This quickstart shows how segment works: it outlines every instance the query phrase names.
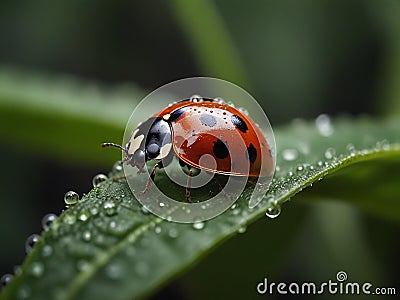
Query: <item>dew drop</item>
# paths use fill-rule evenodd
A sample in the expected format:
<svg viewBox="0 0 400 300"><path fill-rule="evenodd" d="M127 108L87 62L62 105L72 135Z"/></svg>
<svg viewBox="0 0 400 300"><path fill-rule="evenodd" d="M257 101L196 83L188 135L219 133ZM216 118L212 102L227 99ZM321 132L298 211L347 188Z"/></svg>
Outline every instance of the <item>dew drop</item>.
<svg viewBox="0 0 400 300"><path fill-rule="evenodd" d="M17 292L17 298L21 300L26 299L28 299L30 296L31 292L29 287L25 285L21 287Z"/></svg>
<svg viewBox="0 0 400 300"><path fill-rule="evenodd" d="M75 215L74 215L69 214L65 215L64 219L64 223L69 224L67 225L72 225L76 222L76 218Z"/></svg>
<svg viewBox="0 0 400 300"><path fill-rule="evenodd" d="M216 97L215 99L214 97L214 101L219 103L220 104L225 104L225 103L224 99L220 97Z"/></svg>
<svg viewBox="0 0 400 300"><path fill-rule="evenodd" d="M333 159L336 154L336 150L333 148L328 148L325 152L324 154L325 158L330 160Z"/></svg>
<svg viewBox="0 0 400 300"><path fill-rule="evenodd" d="M82 237L84 241L89 242L91 239L91 232L86 230L86 231L83 232Z"/></svg>
<svg viewBox="0 0 400 300"><path fill-rule="evenodd" d="M32 250L35 244L39 241L40 237L40 235L36 234L31 234L27 239L25 243L25 250L26 254L29 254Z"/></svg>
<svg viewBox="0 0 400 300"><path fill-rule="evenodd" d="M279 165L276 165L275 170L276 172L280 172L281 169Z"/></svg>
<svg viewBox="0 0 400 300"><path fill-rule="evenodd" d="M289 161L293 161L297 159L298 157L298 151L295 149L286 149L282 151L282 156L284 160Z"/></svg>
<svg viewBox="0 0 400 300"><path fill-rule="evenodd" d="M44 267L42 263L38 262L33 262L29 270L30 274L35 277L39 277L43 275L44 271Z"/></svg>
<svg viewBox="0 0 400 300"><path fill-rule="evenodd" d="M111 229L115 229L117 226L117 222L115 221L111 221L109 224L109 228Z"/></svg>
<svg viewBox="0 0 400 300"><path fill-rule="evenodd" d="M92 181L93 187L97 187L103 182L107 180L109 178L104 174L96 174L98 175L94 176Z"/></svg>
<svg viewBox="0 0 400 300"><path fill-rule="evenodd" d="M14 273L15 275L19 275L22 274L22 269L20 265L15 265L13 268Z"/></svg>
<svg viewBox="0 0 400 300"><path fill-rule="evenodd" d="M388 141L386 140L381 140L383 141L378 141L375 146L375 150L388 150L390 149L390 145Z"/></svg>
<svg viewBox="0 0 400 300"><path fill-rule="evenodd" d="M281 207L278 205L272 205L274 206L270 206L267 210L265 215L270 218L275 218L279 216L281 212Z"/></svg>
<svg viewBox="0 0 400 300"><path fill-rule="evenodd" d="M114 215L116 212L116 207L115 202L108 200L110 201L106 201L103 206L104 209L106 214L109 216Z"/></svg>
<svg viewBox="0 0 400 300"><path fill-rule="evenodd" d="M177 238L179 234L177 229L175 228L171 228L170 230L169 228L168 235L169 237L173 238Z"/></svg>
<svg viewBox="0 0 400 300"><path fill-rule="evenodd" d="M118 172L122 171L123 167L122 166L122 161L118 161L113 165L112 170L112 171L117 172Z"/></svg>
<svg viewBox="0 0 400 300"><path fill-rule="evenodd" d="M159 205L160 207L164 207L166 205L162 202L160 202Z"/></svg>
<svg viewBox="0 0 400 300"><path fill-rule="evenodd" d="M311 146L308 144L301 142L300 142L298 146L300 150L301 153L305 155L309 155L310 154Z"/></svg>
<svg viewBox="0 0 400 300"><path fill-rule="evenodd" d="M242 226L240 226L237 231L239 233L245 233L247 229L248 228L244 225Z"/></svg>
<svg viewBox="0 0 400 300"><path fill-rule="evenodd" d="M0 287L2 288L9 284L13 278L13 275L9 274L4 274L0 279Z"/></svg>
<svg viewBox="0 0 400 300"><path fill-rule="evenodd" d="M54 213L51 213L47 214L42 218L41 223L43 230L47 230L51 224L52 223L57 219L57 215L53 214Z"/></svg>
<svg viewBox="0 0 400 300"><path fill-rule="evenodd" d="M82 211L81 211L78 217L79 220L83 222L87 221L89 219L90 215L90 213L88 211L84 210Z"/></svg>
<svg viewBox="0 0 400 300"><path fill-rule="evenodd" d="M248 110L247 110L244 108L243 107L239 107L238 110L244 114L244 115L249 116L249 114Z"/></svg>
<svg viewBox="0 0 400 300"><path fill-rule="evenodd" d="M194 222L192 226L195 230L201 230L205 228L205 222L199 221L195 222Z"/></svg>
<svg viewBox="0 0 400 300"><path fill-rule="evenodd" d="M316 119L316 121L315 121L318 132L323 136L327 137L333 134L334 131L332 125L331 120L329 116L325 114L320 114Z"/></svg>
<svg viewBox="0 0 400 300"><path fill-rule="evenodd" d="M96 207L91 207L90 210L90 214L93 215L93 216L98 214L98 208Z"/></svg>
<svg viewBox="0 0 400 300"><path fill-rule="evenodd" d="M121 266L116 264L111 264L106 267L106 274L110 279L115 280L116 280L122 277L123 273Z"/></svg>
<svg viewBox="0 0 400 300"><path fill-rule="evenodd" d="M302 165L298 165L296 169L298 172L302 172L304 170L304 166Z"/></svg>
<svg viewBox="0 0 400 300"><path fill-rule="evenodd" d="M156 234L160 234L162 230L161 227L157 226L156 226L154 231L155 231Z"/></svg>
<svg viewBox="0 0 400 300"><path fill-rule="evenodd" d="M82 272L88 269L89 267L89 263L85 260L82 259L78 261L76 266L79 272L80 271Z"/></svg>
<svg viewBox="0 0 400 300"><path fill-rule="evenodd" d="M203 101L203 98L199 95L193 95L190 97L190 101L193 102L199 102Z"/></svg>
<svg viewBox="0 0 400 300"><path fill-rule="evenodd" d="M144 206L142 206L141 209L142 213L145 214L149 214L149 210Z"/></svg>
<svg viewBox="0 0 400 300"><path fill-rule="evenodd" d="M76 204L79 200L79 196L76 192L72 191L70 191L66 193L64 197L64 200L67 205L72 205Z"/></svg>
<svg viewBox="0 0 400 300"><path fill-rule="evenodd" d="M42 252L43 257L48 257L52 255L53 251L53 250L52 246L48 245L45 245L44 247L43 245Z"/></svg>
<svg viewBox="0 0 400 300"><path fill-rule="evenodd" d="M351 157L352 155L352 157L356 155L356 149L354 145L352 144L348 144L346 148L350 155Z"/></svg>
<svg viewBox="0 0 400 300"><path fill-rule="evenodd" d="M239 208L232 210L232 215L239 215L241 211L240 208Z"/></svg>

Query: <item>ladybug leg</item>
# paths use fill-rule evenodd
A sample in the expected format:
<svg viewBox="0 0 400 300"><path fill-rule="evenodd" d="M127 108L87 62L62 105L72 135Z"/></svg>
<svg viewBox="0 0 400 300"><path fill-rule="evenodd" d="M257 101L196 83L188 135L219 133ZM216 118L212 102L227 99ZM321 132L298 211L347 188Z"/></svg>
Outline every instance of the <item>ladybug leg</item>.
<svg viewBox="0 0 400 300"><path fill-rule="evenodd" d="M191 192L191 181L193 176L197 176L201 171L201 170L190 165L183 161L184 160L179 159L179 163L183 171L188 177L187 176L186 195L186 201L189 203L191 203L190 190Z"/></svg>
<svg viewBox="0 0 400 300"><path fill-rule="evenodd" d="M188 175L186 189L186 199L187 203L191 203L192 202L191 199L190 195L191 191L191 181L193 174L192 170L191 172L190 170L187 175Z"/></svg>
<svg viewBox="0 0 400 300"><path fill-rule="evenodd" d="M150 189L151 185L155 178L156 174L157 168L162 168L162 163L161 161L157 163L156 163L153 168L150 174L150 176L146 184L145 189L140 193L144 194Z"/></svg>
<svg viewBox="0 0 400 300"><path fill-rule="evenodd" d="M126 175L113 177L111 179L112 181L116 181L116 182L121 180L124 179L125 179L129 176L133 176L130 174Z"/></svg>

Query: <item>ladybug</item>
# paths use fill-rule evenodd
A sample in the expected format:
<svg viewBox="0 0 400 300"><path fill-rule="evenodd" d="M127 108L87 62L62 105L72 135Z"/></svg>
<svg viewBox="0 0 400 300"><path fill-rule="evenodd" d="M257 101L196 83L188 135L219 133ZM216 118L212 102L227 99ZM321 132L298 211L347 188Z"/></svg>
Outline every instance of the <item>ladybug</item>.
<svg viewBox="0 0 400 300"><path fill-rule="evenodd" d="M195 95L187 99L175 102L138 125L131 135L125 148L113 143L103 143L102 147L112 146L121 149L125 154L124 161L138 169L138 173L143 173L147 161L153 160L157 161L152 170L144 192L146 192L155 178L156 170L168 166L174 157L178 158L183 171L188 175L186 191L186 200L190 203L190 187L191 177L199 174L201 170L231 176L239 176L256 177L269 175L273 169L273 162L269 145L265 137L254 121L241 111L234 107L229 105L219 98L204 98Z"/></svg>

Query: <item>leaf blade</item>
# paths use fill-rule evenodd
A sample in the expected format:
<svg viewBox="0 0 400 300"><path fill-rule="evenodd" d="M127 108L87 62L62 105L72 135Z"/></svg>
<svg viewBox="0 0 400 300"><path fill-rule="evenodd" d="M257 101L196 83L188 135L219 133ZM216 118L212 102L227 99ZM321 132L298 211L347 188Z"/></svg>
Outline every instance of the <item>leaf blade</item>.
<svg viewBox="0 0 400 300"><path fill-rule="evenodd" d="M368 120L353 121L344 119L333 123L335 131L329 138L320 135L313 124L305 123L276 130L277 144L281 150L278 154L278 171L269 193L259 206L250 211L246 204L251 191L247 189L237 203L239 212L231 209L215 219L208 221L203 230L196 230L189 224L178 224L164 221L150 214L146 214L129 194L129 190L125 182L109 180L85 196L83 201L67 210L43 237L23 266L24 272L13 281L2 293L1 300L17 295L24 286L29 286L32 298L41 298L44 294L57 299L78 299L86 297L124 299L145 296L153 292L205 255L220 243L233 235L242 227L260 218L274 202L282 204L311 184L328 175L331 177L350 166L381 159L398 163L400 152L398 131L399 123L395 121L377 122ZM54 270L67 257L69 265L64 269L65 276L49 274L49 270ZM32 276L32 265L37 262L42 262L44 271L40 277ZM80 220L81 212L88 211L96 207L98 212L85 221ZM43 248L47 245L54 247L51 259L43 257ZM285 159L284 151L289 149L297 151L297 159ZM327 160L325 151L335 145L336 154ZM93 240L84 241L85 231L89 231ZM306 194L313 195L313 189L308 189ZM367 181L360 189L367 187L371 184ZM304 151L304 144L309 146L310 151ZM122 174L110 173L114 177ZM46 284L51 280L51 288ZM400 203L391 203L398 207Z"/></svg>

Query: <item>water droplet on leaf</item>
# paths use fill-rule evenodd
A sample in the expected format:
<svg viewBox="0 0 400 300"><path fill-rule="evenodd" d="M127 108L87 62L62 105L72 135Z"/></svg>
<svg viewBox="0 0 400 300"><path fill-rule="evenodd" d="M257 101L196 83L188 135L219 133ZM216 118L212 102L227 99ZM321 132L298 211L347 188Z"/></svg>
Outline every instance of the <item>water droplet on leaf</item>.
<svg viewBox="0 0 400 300"><path fill-rule="evenodd" d="M21 300L26 299L28 299L30 295L31 292L29 287L25 285L21 287L20 288L17 293L17 298Z"/></svg>
<svg viewBox="0 0 400 300"><path fill-rule="evenodd" d="M87 242L91 240L91 232L86 230L86 231L83 232L82 236L83 240Z"/></svg>
<svg viewBox="0 0 400 300"><path fill-rule="evenodd" d="M195 230L201 230L205 228L205 222L199 221L195 222L194 222L192 226Z"/></svg>
<svg viewBox="0 0 400 300"><path fill-rule="evenodd" d="M13 278L13 275L9 274L4 274L0 279L0 286L1 288L4 287L10 283Z"/></svg>
<svg viewBox="0 0 400 300"><path fill-rule="evenodd" d="M109 200L105 202L103 206L104 209L106 214L109 216L114 215L116 212L116 205L114 201Z"/></svg>
<svg viewBox="0 0 400 300"><path fill-rule="evenodd" d="M275 218L279 216L281 211L281 207L278 205L274 205L269 207L268 208L265 215L270 218Z"/></svg>
<svg viewBox="0 0 400 300"><path fill-rule="evenodd" d="M106 267L106 273L109 278L113 280L116 280L122 277L123 273L123 270L121 266L116 264L111 264Z"/></svg>
<svg viewBox="0 0 400 300"><path fill-rule="evenodd" d="M282 151L282 156L284 160L289 161L293 161L297 159L298 157L298 151L295 149L286 149Z"/></svg>
<svg viewBox="0 0 400 300"><path fill-rule="evenodd" d="M193 95L190 97L190 101L195 102L199 102L203 101L202 97L199 95Z"/></svg>
<svg viewBox="0 0 400 300"><path fill-rule="evenodd" d="M34 276L35 277L39 277L43 275L44 271L44 267L42 263L38 262L33 262L35 263L32 263L29 270L30 274Z"/></svg>
<svg viewBox="0 0 400 300"><path fill-rule="evenodd" d="M334 131L332 126L330 117L329 116L325 114L320 114L316 119L316 126L319 133L323 136L327 137L333 134Z"/></svg>
<svg viewBox="0 0 400 300"><path fill-rule="evenodd" d="M64 197L64 200L67 205L72 205L76 204L79 200L79 196L76 192L72 191L70 191L66 193Z"/></svg>
<svg viewBox="0 0 400 300"><path fill-rule="evenodd" d="M51 256L51 255L53 252L53 250L51 246L49 245L45 245L44 247L43 245L42 252L43 257L47 257Z"/></svg>
<svg viewBox="0 0 400 300"><path fill-rule="evenodd" d="M112 171L117 172L118 172L122 171L123 167L122 166L122 161L117 161L113 166Z"/></svg>
<svg viewBox="0 0 400 300"><path fill-rule="evenodd" d="M325 152L324 154L325 158L330 160L333 159L336 154L336 150L333 148L328 148Z"/></svg>
<svg viewBox="0 0 400 300"><path fill-rule="evenodd" d="M70 214L66 214L68 215L65 215L64 219L64 223L69 224L67 225L72 225L76 222L76 218L75 215Z"/></svg>
<svg viewBox="0 0 400 300"><path fill-rule="evenodd" d="M247 229L246 225L242 225L244 226L240 226L237 231L239 233L245 233Z"/></svg>
<svg viewBox="0 0 400 300"><path fill-rule="evenodd" d="M29 254L32 250L35 244L39 241L40 237L40 235L36 234L31 234L27 239L25 243L25 250L26 254Z"/></svg>
<svg viewBox="0 0 400 300"><path fill-rule="evenodd" d="M53 222L57 219L57 215L56 215L52 213L48 213L50 214L47 214L42 218L41 222L43 230L47 230L51 224Z"/></svg>
<svg viewBox="0 0 400 300"><path fill-rule="evenodd" d="M356 149L354 145L352 144L348 144L346 148L347 148L347 150L350 154L350 156L355 156L356 154Z"/></svg>
<svg viewBox="0 0 400 300"><path fill-rule="evenodd" d="M87 270L89 267L89 263L85 260L82 259L78 261L76 266L78 270L82 272L83 271Z"/></svg>
<svg viewBox="0 0 400 300"><path fill-rule="evenodd" d="M89 219L90 215L90 213L88 211L84 210L82 211L81 211L78 217L79 220L83 222L87 221Z"/></svg>
<svg viewBox="0 0 400 300"><path fill-rule="evenodd" d="M94 176L92 181L93 187L97 187L103 182L107 180L109 178L104 174L96 174L98 175Z"/></svg>
<svg viewBox="0 0 400 300"><path fill-rule="evenodd" d="M172 228L170 229L169 229L168 233L169 237L173 238L177 238L179 234L177 229L176 228Z"/></svg>

